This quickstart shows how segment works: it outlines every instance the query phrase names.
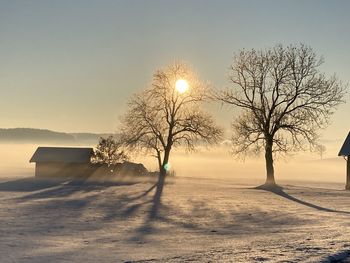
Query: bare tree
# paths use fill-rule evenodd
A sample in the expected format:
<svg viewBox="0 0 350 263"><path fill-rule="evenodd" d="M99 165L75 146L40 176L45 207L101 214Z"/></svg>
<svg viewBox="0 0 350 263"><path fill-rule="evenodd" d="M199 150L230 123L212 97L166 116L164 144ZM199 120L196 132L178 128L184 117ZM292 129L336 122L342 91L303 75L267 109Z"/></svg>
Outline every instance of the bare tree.
<svg viewBox="0 0 350 263"><path fill-rule="evenodd" d="M319 155L321 160L323 159L323 156L327 149L325 145L320 144L316 144L315 146L315 150L318 155Z"/></svg>
<svg viewBox="0 0 350 263"><path fill-rule="evenodd" d="M205 99L207 90L205 85L199 81L197 77L187 65L182 63L176 63L165 68L155 72L152 83L147 89L133 96L128 105L128 110L122 119L122 138L130 148L152 152L157 159L160 173L160 178L164 177L169 167L169 160L172 147L183 146L188 150L194 150L197 142L216 143L222 134L221 129L216 126L211 116L201 110L200 105Z"/></svg>
<svg viewBox="0 0 350 263"><path fill-rule="evenodd" d="M252 151L259 152L264 148L267 174L266 184L275 184L273 159L275 154L301 150L305 150L305 145L315 145L318 135L318 130L325 127L336 106L342 103L346 88L335 76L327 77L319 71L324 59L318 57L311 47L301 44L284 47L280 45L264 50L243 50L235 55L233 64L230 69L230 80L232 88L218 92L216 98L225 103L232 105L241 110L239 115L233 123L233 135L234 153L245 154Z"/></svg>
<svg viewBox="0 0 350 263"><path fill-rule="evenodd" d="M95 150L94 151L93 162L98 163L104 163L108 164L108 166L115 164L119 162L125 161L129 159L127 155L123 149L123 144L112 136L110 136L107 138L100 137L99 142Z"/></svg>

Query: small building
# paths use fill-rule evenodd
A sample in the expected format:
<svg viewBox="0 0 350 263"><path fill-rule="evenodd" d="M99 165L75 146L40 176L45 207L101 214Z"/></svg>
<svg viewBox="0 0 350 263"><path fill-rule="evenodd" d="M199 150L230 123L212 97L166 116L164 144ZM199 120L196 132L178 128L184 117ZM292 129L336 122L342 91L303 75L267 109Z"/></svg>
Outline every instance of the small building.
<svg viewBox="0 0 350 263"><path fill-rule="evenodd" d="M139 176L148 175L149 172L148 171L143 164L139 163L135 163L126 161L125 162L114 165L114 169L116 173L127 175Z"/></svg>
<svg viewBox="0 0 350 263"><path fill-rule="evenodd" d="M35 172L35 176L41 178L63 178L67 177L72 178L89 176L92 171L91 163L91 159L94 153L93 148L84 148L62 147L38 147L30 160L31 163L34 162L36 163Z"/></svg>
<svg viewBox="0 0 350 263"><path fill-rule="evenodd" d="M349 133L338 155L338 156L342 156L346 159L347 163L347 170L346 185L345 189L348 190L350 190L350 131Z"/></svg>

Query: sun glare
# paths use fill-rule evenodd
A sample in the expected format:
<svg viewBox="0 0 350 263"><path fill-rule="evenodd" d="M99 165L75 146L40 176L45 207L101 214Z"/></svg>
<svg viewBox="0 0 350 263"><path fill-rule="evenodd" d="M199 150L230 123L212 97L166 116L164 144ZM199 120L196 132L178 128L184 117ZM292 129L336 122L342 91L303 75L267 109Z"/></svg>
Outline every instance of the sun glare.
<svg viewBox="0 0 350 263"><path fill-rule="evenodd" d="M183 79L178 79L175 84L175 86L176 90L180 93L183 93L187 91L189 87L189 85L187 81Z"/></svg>

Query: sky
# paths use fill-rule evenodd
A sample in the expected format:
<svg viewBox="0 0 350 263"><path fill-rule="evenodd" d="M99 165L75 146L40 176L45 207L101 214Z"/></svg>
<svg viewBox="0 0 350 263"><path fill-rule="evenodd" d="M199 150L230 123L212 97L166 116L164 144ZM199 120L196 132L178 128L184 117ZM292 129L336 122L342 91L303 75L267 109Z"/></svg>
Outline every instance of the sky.
<svg viewBox="0 0 350 263"><path fill-rule="evenodd" d="M234 53L243 48L263 49L279 43L286 44L306 43L326 59L321 69L328 75L336 74L345 83L350 83L350 50L349 45L350 1L282 1L246 1L199 1L187 0L167 1L135 0L121 1L69 1L32 1L0 0L0 128L21 127L41 128L69 132L115 132L118 128L119 116L125 111L127 101L133 93L140 91L150 83L153 71L177 60L188 61L203 80L211 82L217 89L229 86L227 75ZM350 129L350 98L347 94L348 103L340 107L332 119L332 123L323 134L323 140L342 140ZM233 110L214 105L217 120L225 128L229 129Z"/></svg>

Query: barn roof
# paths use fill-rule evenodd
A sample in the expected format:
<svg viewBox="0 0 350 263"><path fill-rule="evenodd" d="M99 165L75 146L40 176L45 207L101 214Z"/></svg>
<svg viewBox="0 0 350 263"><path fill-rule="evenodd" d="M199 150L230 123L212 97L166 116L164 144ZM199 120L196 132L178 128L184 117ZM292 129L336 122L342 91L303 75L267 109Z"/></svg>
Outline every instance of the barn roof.
<svg viewBox="0 0 350 263"><path fill-rule="evenodd" d="M93 154L93 148L84 148L62 147L38 147L29 162L52 162L75 163L89 163L91 158Z"/></svg>
<svg viewBox="0 0 350 263"><path fill-rule="evenodd" d="M350 131L339 153L338 156L350 156Z"/></svg>

